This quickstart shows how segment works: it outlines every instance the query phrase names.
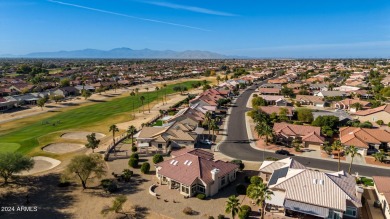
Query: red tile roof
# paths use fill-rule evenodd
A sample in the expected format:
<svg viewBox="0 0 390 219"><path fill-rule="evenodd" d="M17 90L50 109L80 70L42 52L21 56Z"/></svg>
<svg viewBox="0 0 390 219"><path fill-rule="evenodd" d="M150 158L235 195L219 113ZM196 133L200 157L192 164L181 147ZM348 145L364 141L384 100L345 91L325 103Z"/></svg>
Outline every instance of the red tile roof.
<svg viewBox="0 0 390 219"><path fill-rule="evenodd" d="M229 173L238 169L238 165L221 161L214 161L210 159L206 159L204 158L208 152L205 153L195 149L196 152L192 151L182 154L169 160L164 161L155 165L159 168L158 173L175 181L182 183L186 185L191 185L198 179L202 180L204 183L209 184L213 182L211 171L215 169L218 169L217 177L221 177L226 175ZM180 154L180 150L175 153Z"/></svg>
<svg viewBox="0 0 390 219"><path fill-rule="evenodd" d="M297 125L286 123L274 123L274 125L273 130L278 134L282 134L288 136L295 136L302 137L303 142L304 141L308 141L320 143L323 143L325 139L321 135L321 131L320 127L309 126L301 125Z"/></svg>
<svg viewBox="0 0 390 219"><path fill-rule="evenodd" d="M384 105L376 108L365 110L358 111L354 113L354 115L365 116L379 112L384 111L388 113L390 113L390 104L386 104L388 105Z"/></svg>
<svg viewBox="0 0 390 219"><path fill-rule="evenodd" d="M380 144L383 142L390 142L390 134L389 132L385 130L375 129L371 129L355 127L343 127L339 129L340 131L340 139L341 143L345 145L350 146L352 145L357 147L368 148L368 144L370 143L375 144Z"/></svg>

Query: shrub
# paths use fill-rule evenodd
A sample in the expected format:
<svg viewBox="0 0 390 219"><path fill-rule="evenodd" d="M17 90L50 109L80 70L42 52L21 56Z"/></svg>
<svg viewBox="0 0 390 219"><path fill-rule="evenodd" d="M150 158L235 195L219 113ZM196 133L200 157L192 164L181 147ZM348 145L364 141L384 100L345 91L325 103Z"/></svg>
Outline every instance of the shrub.
<svg viewBox="0 0 390 219"><path fill-rule="evenodd" d="M134 158L130 158L128 164L130 167L137 168L138 166L138 159Z"/></svg>
<svg viewBox="0 0 390 219"><path fill-rule="evenodd" d="M146 162L142 164L141 168L141 172L145 174L148 174L150 170L150 164L147 162Z"/></svg>
<svg viewBox="0 0 390 219"><path fill-rule="evenodd" d="M192 215L193 213L193 212L192 208L188 207L186 207L183 209L183 213L187 215Z"/></svg>
<svg viewBox="0 0 390 219"><path fill-rule="evenodd" d="M124 169L121 175L121 176L125 182L129 182L131 178L133 175L133 171L132 171L128 169Z"/></svg>
<svg viewBox="0 0 390 219"><path fill-rule="evenodd" d="M256 184L256 185L261 183L263 181L262 178L261 178L258 176L252 176L250 179L250 183L252 184Z"/></svg>
<svg viewBox="0 0 390 219"><path fill-rule="evenodd" d="M214 217L213 216L209 216L208 219L214 219Z"/></svg>
<svg viewBox="0 0 390 219"><path fill-rule="evenodd" d="M239 184L236 186L236 190L237 194L244 195L246 194L246 189L245 185L241 184Z"/></svg>
<svg viewBox="0 0 390 219"><path fill-rule="evenodd" d="M225 216L221 214L219 214L218 217L218 219L225 219Z"/></svg>
<svg viewBox="0 0 390 219"><path fill-rule="evenodd" d="M388 127L390 127L390 121L388 124Z"/></svg>
<svg viewBox="0 0 390 219"><path fill-rule="evenodd" d="M133 153L133 155L136 151L137 153L138 148L136 146L132 146L131 150Z"/></svg>
<svg viewBox="0 0 390 219"><path fill-rule="evenodd" d="M239 219L245 219L249 218L249 216L251 211L251 207L247 205L243 205L242 207L241 205L240 211L238 215Z"/></svg>
<svg viewBox="0 0 390 219"><path fill-rule="evenodd" d="M239 165L239 169L242 170L246 167L245 166L243 162L241 161L243 160L233 160L230 162L238 165Z"/></svg>
<svg viewBox="0 0 390 219"><path fill-rule="evenodd" d="M384 124L383 120L377 120L376 123L381 126L382 125Z"/></svg>
<svg viewBox="0 0 390 219"><path fill-rule="evenodd" d="M201 200L202 200L206 198L206 195L202 193L200 193L196 195L197 198Z"/></svg>
<svg viewBox="0 0 390 219"><path fill-rule="evenodd" d="M165 160L164 159L162 155L160 154L155 154L153 157L153 163L156 164L161 162Z"/></svg>
<svg viewBox="0 0 390 219"><path fill-rule="evenodd" d="M280 159L273 157L266 157L266 159L264 160L271 161L277 161Z"/></svg>
<svg viewBox="0 0 390 219"><path fill-rule="evenodd" d="M115 182L110 179L105 179L101 180L101 185L106 192L112 193L116 191L117 191L118 188Z"/></svg>
<svg viewBox="0 0 390 219"><path fill-rule="evenodd" d="M138 160L139 160L139 154L138 153L134 153L130 155L130 158L134 158Z"/></svg>
<svg viewBox="0 0 390 219"><path fill-rule="evenodd" d="M294 121L293 124L298 125L303 125L303 122L299 121Z"/></svg>

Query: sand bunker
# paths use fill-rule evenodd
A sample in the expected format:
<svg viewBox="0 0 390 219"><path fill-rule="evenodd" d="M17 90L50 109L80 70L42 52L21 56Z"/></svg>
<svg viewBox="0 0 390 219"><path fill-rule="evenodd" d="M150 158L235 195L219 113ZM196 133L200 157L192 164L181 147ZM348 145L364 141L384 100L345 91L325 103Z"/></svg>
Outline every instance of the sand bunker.
<svg viewBox="0 0 390 219"><path fill-rule="evenodd" d="M49 170L57 166L62 162L60 161L52 158L41 156L32 157L32 158L35 162L34 167L29 171L24 171L19 175L29 175L45 171Z"/></svg>
<svg viewBox="0 0 390 219"><path fill-rule="evenodd" d="M77 140L87 140L86 136L92 133L93 132L68 132L70 133L66 133L61 136L61 138ZM105 135L101 133L96 133L95 132L97 140L98 139L102 139L101 138L105 137Z"/></svg>
<svg viewBox="0 0 390 219"><path fill-rule="evenodd" d="M42 150L49 152L58 154L62 154L72 152L77 151L81 149L85 148L85 146L81 144L67 143L52 143L54 144L50 144L42 148Z"/></svg>

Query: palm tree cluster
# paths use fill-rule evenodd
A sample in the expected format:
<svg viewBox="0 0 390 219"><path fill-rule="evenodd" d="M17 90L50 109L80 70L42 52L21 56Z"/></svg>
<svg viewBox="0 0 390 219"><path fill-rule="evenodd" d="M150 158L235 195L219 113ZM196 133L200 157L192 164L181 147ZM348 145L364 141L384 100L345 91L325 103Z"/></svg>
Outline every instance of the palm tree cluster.
<svg viewBox="0 0 390 219"><path fill-rule="evenodd" d="M209 135L209 136L213 136L215 135L215 132L216 130L218 134L219 128L218 124L221 120L220 117L217 117L213 118L213 116L211 112L209 110L207 113L206 111L204 122L203 120L203 125L208 127ZM211 131L212 131L212 135L211 135ZM213 140L213 139L214 138L210 139Z"/></svg>

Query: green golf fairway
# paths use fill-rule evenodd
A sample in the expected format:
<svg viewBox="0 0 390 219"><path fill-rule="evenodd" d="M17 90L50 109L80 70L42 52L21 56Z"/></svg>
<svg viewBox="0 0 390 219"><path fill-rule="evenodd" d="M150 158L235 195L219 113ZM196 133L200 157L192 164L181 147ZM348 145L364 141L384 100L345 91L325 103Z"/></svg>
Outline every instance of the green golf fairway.
<svg viewBox="0 0 390 219"><path fill-rule="evenodd" d="M177 85L185 85L189 90L195 81L186 81L186 82L170 85L157 91L153 91L145 93L140 93L135 96L130 96L118 98L110 101L98 103L66 111L53 116L46 119L37 121L31 124L6 134L0 135L0 152L11 151L17 151L26 154L35 148L39 146L38 138L54 132L64 131L70 129L76 129L85 128L105 120L109 120L111 116L116 116L131 111L134 103L134 108L136 109L142 106L140 99L141 95L145 97L144 104L145 105L156 100L158 95L159 99L164 93L169 94L175 93L172 88ZM154 90L154 86L150 88ZM48 120L48 124L44 123ZM61 121L58 124L57 121Z"/></svg>

